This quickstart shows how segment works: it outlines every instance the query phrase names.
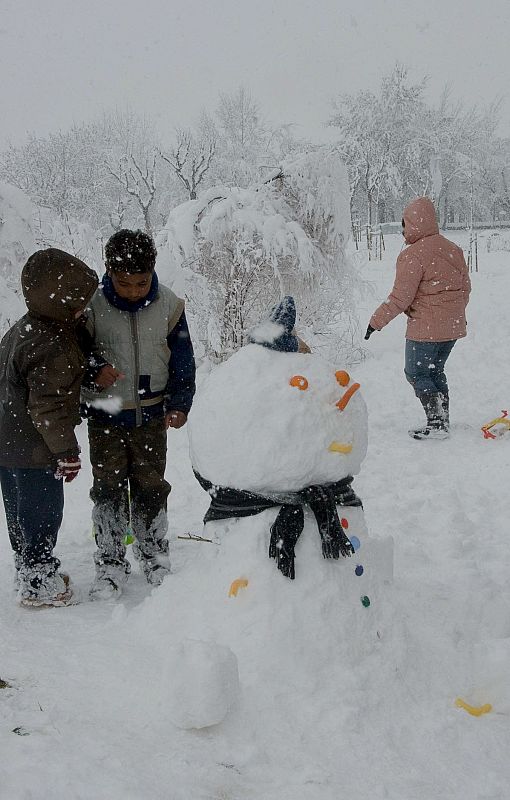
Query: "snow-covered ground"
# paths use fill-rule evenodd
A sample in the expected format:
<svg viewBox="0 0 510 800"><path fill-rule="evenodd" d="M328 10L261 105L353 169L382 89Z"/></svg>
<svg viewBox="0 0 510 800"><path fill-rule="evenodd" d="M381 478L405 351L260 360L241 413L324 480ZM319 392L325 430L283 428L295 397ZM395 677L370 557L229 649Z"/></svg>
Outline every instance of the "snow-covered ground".
<svg viewBox="0 0 510 800"><path fill-rule="evenodd" d="M334 800L507 800L510 782L510 596L509 497L510 436L493 441L484 440L479 427L510 405L510 372L506 367L510 256L505 252L484 253L483 240L468 313L469 337L456 345L447 366L452 404L452 435L449 441L418 442L407 437L407 427L421 421L421 410L403 376L404 318L399 318L367 342L367 360L349 372L360 383L369 414L369 450L354 487L362 497L371 538L394 540L394 581L368 610L333 592L336 564L320 560L309 541L300 542L300 572L293 584L282 577L267 557L261 518L244 521L237 533L250 538L248 544L229 533L230 548L174 539L174 575L151 593L136 568L118 604L87 602L87 590L93 575L88 466L67 489L66 515L57 550L85 602L67 609L25 610L16 606L8 541L2 522L0 561L0 677L11 686L0 690L0 799L5 800ZM177 665L176 644L200 630L238 654L240 693L226 719L215 727L189 731L177 728L170 719ZM187 430L170 432L168 477L173 486L170 505L172 537L200 531L208 499L193 477L187 451ZM385 258L361 266L374 292L358 309L362 331L373 309L390 289L400 236L387 236ZM226 596L237 558L236 546L245 547L255 580L234 599ZM492 711L477 718L454 706L459 696L472 705L492 704ZM307 559L311 573L302 578Z"/></svg>

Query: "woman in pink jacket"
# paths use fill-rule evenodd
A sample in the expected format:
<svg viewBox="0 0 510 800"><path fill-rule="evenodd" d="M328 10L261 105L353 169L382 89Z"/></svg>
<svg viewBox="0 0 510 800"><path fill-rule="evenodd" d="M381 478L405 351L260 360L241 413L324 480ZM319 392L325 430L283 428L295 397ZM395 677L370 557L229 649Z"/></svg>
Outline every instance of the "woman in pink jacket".
<svg viewBox="0 0 510 800"><path fill-rule="evenodd" d="M434 206L429 198L420 197L411 202L404 210L402 224L404 237L408 247L402 251L397 260L395 281L391 294L377 309L372 316L365 336L367 340L375 330L380 330L402 311L408 316L406 336L405 373L426 413L427 421L424 427L408 432L415 439L446 438L449 434L449 397L447 380L444 371L445 363L457 339L467 336L465 311L471 287L467 268L462 250L439 233Z"/></svg>

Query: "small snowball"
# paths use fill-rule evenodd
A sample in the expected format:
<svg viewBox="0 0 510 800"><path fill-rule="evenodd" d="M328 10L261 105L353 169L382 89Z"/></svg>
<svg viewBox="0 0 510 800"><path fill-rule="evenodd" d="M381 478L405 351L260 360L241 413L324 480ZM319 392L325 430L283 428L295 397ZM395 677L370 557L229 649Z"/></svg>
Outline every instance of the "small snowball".
<svg viewBox="0 0 510 800"><path fill-rule="evenodd" d="M104 411L112 415L118 414L122 409L122 400L118 397L109 397L107 398L99 398L91 401L90 405L96 408Z"/></svg>
<svg viewBox="0 0 510 800"><path fill-rule="evenodd" d="M162 685L166 685L168 692L167 700L169 717L176 726L183 729L199 729L218 724L223 720L235 702L239 693L239 679L237 658L230 648L213 643L188 639L170 649L163 676Z"/></svg>

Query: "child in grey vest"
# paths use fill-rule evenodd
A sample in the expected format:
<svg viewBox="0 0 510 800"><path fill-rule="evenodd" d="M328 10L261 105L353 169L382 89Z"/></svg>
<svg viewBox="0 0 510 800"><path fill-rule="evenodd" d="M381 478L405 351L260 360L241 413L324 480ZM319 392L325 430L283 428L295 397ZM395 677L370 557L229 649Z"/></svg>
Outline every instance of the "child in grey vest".
<svg viewBox="0 0 510 800"><path fill-rule="evenodd" d="M111 237L105 248L106 274L87 311L87 326L94 339L95 373L93 380L82 392L82 407L87 418L93 479L91 498L94 503L93 518L97 548L95 555L96 575L90 594L95 599L119 596L132 568L126 558L126 536L129 528L134 537L133 551L148 582L158 586L170 569L168 554L166 502L171 487L164 478L166 462L166 432L169 427L180 428L186 423L195 389L195 361L182 301L168 288L159 283L155 270L156 250L152 238L141 231L120 230Z"/></svg>

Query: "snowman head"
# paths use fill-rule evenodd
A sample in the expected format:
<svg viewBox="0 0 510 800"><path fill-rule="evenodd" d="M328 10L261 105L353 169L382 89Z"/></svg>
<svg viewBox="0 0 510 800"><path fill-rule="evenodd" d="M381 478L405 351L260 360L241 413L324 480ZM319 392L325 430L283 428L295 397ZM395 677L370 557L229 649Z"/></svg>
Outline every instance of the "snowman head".
<svg viewBox="0 0 510 800"><path fill-rule="evenodd" d="M215 484L261 493L296 491L307 486L331 483L358 472L367 448L367 411L358 385L347 371L323 361L318 355L282 352L254 344L242 348L227 361L213 370L199 389L189 418L189 431L193 466L203 476Z"/></svg>

